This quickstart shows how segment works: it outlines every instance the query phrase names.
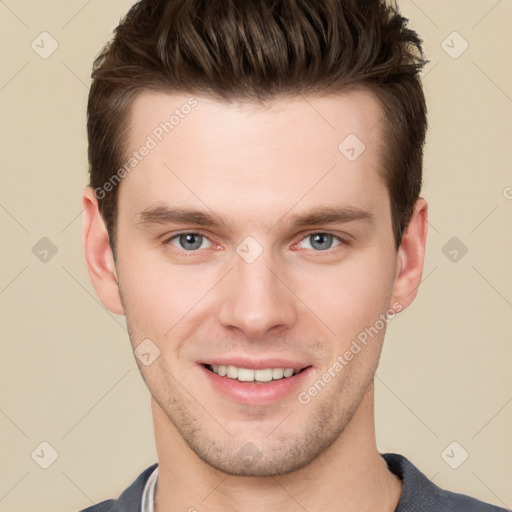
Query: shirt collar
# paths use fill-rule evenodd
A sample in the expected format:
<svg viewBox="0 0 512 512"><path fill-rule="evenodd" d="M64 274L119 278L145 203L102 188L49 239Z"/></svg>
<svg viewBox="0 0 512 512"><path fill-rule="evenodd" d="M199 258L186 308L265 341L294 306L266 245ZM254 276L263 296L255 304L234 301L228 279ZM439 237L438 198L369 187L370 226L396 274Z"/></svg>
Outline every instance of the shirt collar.
<svg viewBox="0 0 512 512"><path fill-rule="evenodd" d="M154 512L154 498L156 490L157 483L158 477L158 465L151 474L148 479L144 487L142 497L141 508L141 512Z"/></svg>

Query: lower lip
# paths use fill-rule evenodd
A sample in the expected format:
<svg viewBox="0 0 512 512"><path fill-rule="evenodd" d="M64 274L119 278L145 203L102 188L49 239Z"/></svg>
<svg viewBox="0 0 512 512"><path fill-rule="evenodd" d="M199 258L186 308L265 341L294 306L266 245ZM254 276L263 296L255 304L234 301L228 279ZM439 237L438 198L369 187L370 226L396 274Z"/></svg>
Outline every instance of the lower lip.
<svg viewBox="0 0 512 512"><path fill-rule="evenodd" d="M280 400L298 390L308 377L312 368L311 366L290 377L259 384L255 382L242 382L235 379L220 376L202 365L198 365L200 369L211 384L216 390L236 403L251 404L255 405L272 403Z"/></svg>

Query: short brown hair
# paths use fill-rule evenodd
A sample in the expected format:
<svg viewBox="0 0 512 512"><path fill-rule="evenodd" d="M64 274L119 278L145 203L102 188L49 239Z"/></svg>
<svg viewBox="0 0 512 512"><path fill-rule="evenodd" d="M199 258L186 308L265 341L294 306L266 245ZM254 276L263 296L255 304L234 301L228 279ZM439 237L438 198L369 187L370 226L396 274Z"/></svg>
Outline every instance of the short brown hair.
<svg viewBox="0 0 512 512"><path fill-rule="evenodd" d="M119 169L128 151L130 108L136 96L146 90L198 94L229 102L237 101L258 102L288 95L339 93L355 87L362 87L374 93L384 111L385 149L383 157L384 177L390 196L394 239L397 249L421 189L424 145L427 125L425 100L419 74L427 61L423 58L422 41L407 25L408 20L401 15L396 4L377 0L142 0L133 6L114 31L114 36L95 59L88 105L88 124L90 187L102 190L102 198L97 196L115 258L118 187L110 187L108 192L101 188Z"/></svg>

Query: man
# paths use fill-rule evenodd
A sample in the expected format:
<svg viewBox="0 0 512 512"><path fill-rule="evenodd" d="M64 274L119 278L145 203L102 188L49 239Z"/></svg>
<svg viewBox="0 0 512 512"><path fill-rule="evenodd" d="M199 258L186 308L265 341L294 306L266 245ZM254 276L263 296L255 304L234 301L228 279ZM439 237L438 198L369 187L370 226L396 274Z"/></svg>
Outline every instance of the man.
<svg viewBox="0 0 512 512"><path fill-rule="evenodd" d="M109 500L86 510L91 511L380 511L497 511L502 509L438 488L401 455L379 453L375 444L373 384L387 323L414 301L421 278L427 232L427 202L421 197L422 157L427 122L425 100L418 74L424 64L420 40L394 6L381 1L329 0L248 0L243 2L187 0L141 0L130 11L96 61L88 108L90 184L83 193L83 241L91 280L105 308L126 316L131 343L143 378L150 391L158 463L146 469L118 500Z"/></svg>

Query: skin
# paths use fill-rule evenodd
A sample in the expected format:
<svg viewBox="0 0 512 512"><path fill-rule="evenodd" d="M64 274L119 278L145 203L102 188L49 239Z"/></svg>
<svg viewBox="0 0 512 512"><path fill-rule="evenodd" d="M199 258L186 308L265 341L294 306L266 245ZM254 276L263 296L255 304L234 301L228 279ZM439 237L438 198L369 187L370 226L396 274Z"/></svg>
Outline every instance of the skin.
<svg viewBox="0 0 512 512"><path fill-rule="evenodd" d="M199 96L198 105L120 182L117 263L113 258L107 232L91 187L83 191L83 240L90 277L102 304L112 312L126 315L132 348L148 337L161 353L149 366L136 361L150 391L159 470L156 504L157 512L184 510L213 511L322 510L395 511L402 489L400 480L389 471L375 444L373 378L386 332L384 327L305 405L297 397L330 369L338 356L345 353L357 336L392 308L403 310L413 301L421 280L427 231L427 202L419 198L397 252L394 244L389 197L381 168L381 108L370 92L362 90L328 96L283 98L267 105L225 103ZM222 394L206 378L198 362L222 356L260 359L278 357L301 361L312 367L300 388L279 400L262 404L240 403ZM155 127L189 99L188 95L143 92L132 106L131 130L133 149L139 148ZM141 223L140 213L162 203L209 212L225 220L227 227L205 227L197 224ZM284 221L323 205L365 210L372 218L294 227ZM337 148L348 134L356 134L367 149L352 163ZM263 252L253 263L247 263L235 250L247 236L255 238ZM205 235L199 248L193 250L176 235L186 233ZM332 233L320 247L309 234Z"/></svg>

